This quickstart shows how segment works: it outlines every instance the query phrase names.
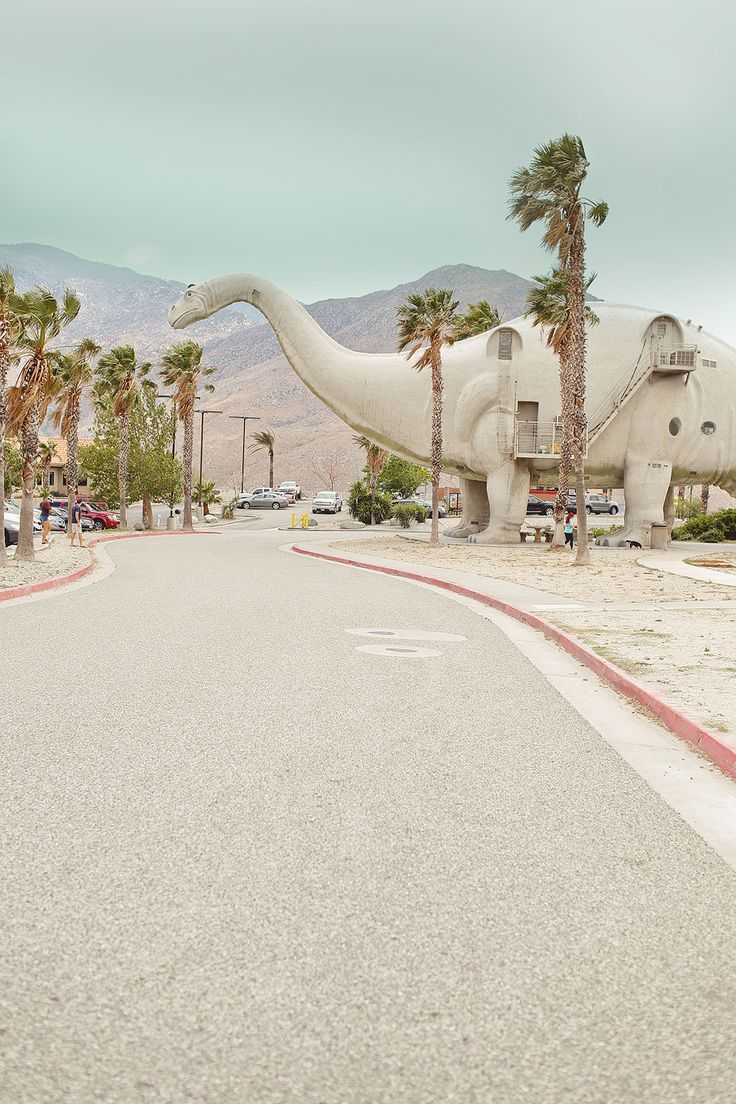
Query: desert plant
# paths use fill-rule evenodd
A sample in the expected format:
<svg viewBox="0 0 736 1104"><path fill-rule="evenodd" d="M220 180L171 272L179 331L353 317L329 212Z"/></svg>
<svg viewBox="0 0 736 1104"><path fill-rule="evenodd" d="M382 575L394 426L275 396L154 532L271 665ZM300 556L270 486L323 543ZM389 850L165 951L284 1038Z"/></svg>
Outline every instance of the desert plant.
<svg viewBox="0 0 736 1104"><path fill-rule="evenodd" d="M15 340L15 352L21 365L15 384L8 391L7 430L19 438L22 457L21 485L22 493L19 536L15 559L29 561L34 560L33 527L33 498L40 426L46 414L54 392L56 363L59 355L52 346L65 327L75 319L80 309L80 301L75 293L67 289L59 301L47 288L39 287L21 296L10 297L10 308L19 321L20 330Z"/></svg>
<svg viewBox="0 0 736 1104"><path fill-rule="evenodd" d="M269 460L269 479L268 483L269 487L273 487L274 483L274 464L275 436L273 431L266 429L254 433L251 447L251 451L255 453L263 450L267 451Z"/></svg>
<svg viewBox="0 0 736 1104"><path fill-rule="evenodd" d="M453 298L453 292L447 289L427 288L422 294L410 294L403 305L397 309L398 351L407 350L406 355L409 361L418 354L413 366L418 372L430 366L432 399L431 440L432 520L430 544L439 544L438 495L441 472L443 443L442 434L443 383L442 368L442 348L453 343L456 339L459 317L457 313L458 301Z"/></svg>
<svg viewBox="0 0 736 1104"><path fill-rule="evenodd" d="M221 516L222 520L233 520L237 506L237 498L233 498L222 505Z"/></svg>
<svg viewBox="0 0 736 1104"><path fill-rule="evenodd" d="M560 269L568 273L566 301L567 333L566 342L568 402L562 406L571 410L573 459L576 473L576 492L579 503L585 500L584 462L587 427L585 410L586 371L585 299L586 289L585 260L585 224L589 220L596 226L602 225L608 214L607 204L601 201L594 203L582 197L581 191L589 166L582 141L578 136L566 134L537 148L530 166L519 170L512 176L509 218L515 218L523 232L538 222L544 223L543 246L557 254ZM582 510L578 519L577 565L590 563L586 515Z"/></svg>
<svg viewBox="0 0 736 1104"><path fill-rule="evenodd" d="M709 515L698 514L686 521L680 526L673 530L672 539L682 541L692 540L701 541L711 541L736 540L736 508L728 508Z"/></svg>
<svg viewBox="0 0 736 1104"><path fill-rule="evenodd" d="M218 491L214 482L203 480L201 484L198 481L193 488L193 494L196 499L203 504L203 511L205 515L210 512L209 507L212 504L217 504L221 503L222 499L220 492Z"/></svg>
<svg viewBox="0 0 736 1104"><path fill-rule="evenodd" d="M363 435L354 435L353 439L357 445L365 450L366 456L366 463L365 468L368 478L368 489L371 503L375 502L377 494L377 481L380 474L389 459L389 453ZM375 511L371 509L370 524L376 524Z"/></svg>
<svg viewBox="0 0 736 1104"><path fill-rule="evenodd" d="M98 363L95 394L98 401L110 402L120 429L118 467L120 528L127 529L127 490L129 447L129 427L132 411L140 409L144 390L155 395L155 385L148 377L151 366L148 362L138 363L134 348L130 346L118 346L109 351Z"/></svg>
<svg viewBox="0 0 736 1104"><path fill-rule="evenodd" d="M350 514L359 521L367 525L378 524L390 517L393 511L393 503L390 495L379 492L372 493L366 480L359 480L351 487L348 497L347 503Z"/></svg>
<svg viewBox="0 0 736 1104"><path fill-rule="evenodd" d="M401 503L394 506L392 514L393 518L398 522L401 528L408 529L412 521L419 522L424 522L427 516L425 508L417 503Z"/></svg>
<svg viewBox="0 0 736 1104"><path fill-rule="evenodd" d="M162 358L162 367L161 378L165 386L174 388L174 399L178 416L184 427L183 457L184 508L183 529L193 531L192 514L193 417L198 385L202 387L204 391L211 392L215 389L209 384L200 384L200 379L210 376L215 369L202 366L203 348L193 341L186 341L168 349Z"/></svg>

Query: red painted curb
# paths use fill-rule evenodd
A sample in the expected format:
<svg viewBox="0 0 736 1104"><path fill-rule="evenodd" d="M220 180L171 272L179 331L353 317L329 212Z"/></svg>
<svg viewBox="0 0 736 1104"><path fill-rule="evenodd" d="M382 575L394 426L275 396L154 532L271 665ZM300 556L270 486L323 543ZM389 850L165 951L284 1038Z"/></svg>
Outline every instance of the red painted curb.
<svg viewBox="0 0 736 1104"><path fill-rule="evenodd" d="M707 729L651 690L636 681L623 671L589 649L578 640L536 615L494 597L454 583L431 576L324 553L294 545L291 550L299 554L424 583L474 600L491 607L541 632L608 683L622 695L641 704L657 717L672 733L696 747L724 772L736 778L736 747L727 743L718 734Z"/></svg>
<svg viewBox="0 0 736 1104"><path fill-rule="evenodd" d="M16 598L61 587L77 581L93 571L98 564L93 553L91 553L90 563L66 576L60 576L35 583L25 584L17 587L0 590L0 603ZM142 537L179 535L183 536L216 535L210 531L196 531L192 532L183 530L169 531L156 531L112 533L88 540L84 547L91 549L97 544L111 541Z"/></svg>

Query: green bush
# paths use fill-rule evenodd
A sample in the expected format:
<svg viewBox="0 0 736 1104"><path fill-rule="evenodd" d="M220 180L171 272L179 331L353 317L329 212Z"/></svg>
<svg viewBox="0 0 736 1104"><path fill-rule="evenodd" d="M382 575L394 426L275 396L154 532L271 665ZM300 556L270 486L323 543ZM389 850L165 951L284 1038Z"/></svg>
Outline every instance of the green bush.
<svg viewBox="0 0 736 1104"><path fill-rule="evenodd" d="M348 511L357 520L367 525L371 523L371 500L369 488L364 480L360 480L351 487L348 497ZM390 495L378 491L375 496L374 509L375 520L377 524L391 517L393 510L393 503Z"/></svg>
<svg viewBox="0 0 736 1104"><path fill-rule="evenodd" d="M703 516L702 505L699 497L691 500L676 495L675 502L675 515L678 519L682 519L686 520L700 516Z"/></svg>
<svg viewBox="0 0 736 1104"><path fill-rule="evenodd" d="M234 518L235 510L237 506L237 499L233 497L233 499L222 505L221 518L224 520L231 520Z"/></svg>
<svg viewBox="0 0 736 1104"><path fill-rule="evenodd" d="M392 515L402 528L408 529L412 521L421 522L426 520L427 514L426 509L417 503L403 503L394 506Z"/></svg>
<svg viewBox="0 0 736 1104"><path fill-rule="evenodd" d="M736 507L722 510L711 515L699 515L692 517L681 526L673 530L673 539L683 541L692 540L696 541L711 542L730 540L736 540Z"/></svg>

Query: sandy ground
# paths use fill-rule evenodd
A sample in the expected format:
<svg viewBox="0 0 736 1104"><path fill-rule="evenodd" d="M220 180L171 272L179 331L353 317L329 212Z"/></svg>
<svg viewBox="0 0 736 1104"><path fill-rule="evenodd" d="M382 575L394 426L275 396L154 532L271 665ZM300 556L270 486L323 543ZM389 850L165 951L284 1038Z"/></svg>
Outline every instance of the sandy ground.
<svg viewBox="0 0 736 1104"><path fill-rule="evenodd" d="M523 584L586 603L588 608L557 612L547 611L542 615L587 643L591 648L685 708L710 728L736 734L736 595L733 587L687 579L642 567L636 562L637 552L594 547L592 567L575 569L569 553L547 553L543 547L525 546L512 547L442 546L431 551L427 545L396 538L335 543L344 550L473 572L477 574ZM635 609L621 609L627 603L639 603ZM736 564L736 553L724 554ZM718 604L718 608L707 608L706 604Z"/></svg>
<svg viewBox="0 0 736 1104"><path fill-rule="evenodd" d="M7 549L11 557L7 568L0 568L0 590L30 583L42 581L59 576L66 575L89 563L90 552L86 549L69 548L66 538L62 534L53 539L50 545L44 547L36 546L36 557L33 563L15 563L14 548Z"/></svg>

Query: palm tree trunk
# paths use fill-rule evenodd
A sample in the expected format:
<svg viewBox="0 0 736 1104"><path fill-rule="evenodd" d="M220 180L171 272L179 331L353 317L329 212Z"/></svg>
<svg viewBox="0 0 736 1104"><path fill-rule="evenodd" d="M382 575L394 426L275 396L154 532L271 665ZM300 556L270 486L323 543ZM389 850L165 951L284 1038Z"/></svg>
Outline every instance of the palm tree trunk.
<svg viewBox="0 0 736 1104"><path fill-rule="evenodd" d="M192 478L193 456L193 412L189 410L184 419L183 465L184 514L183 519L183 529L193 531L192 512Z"/></svg>
<svg viewBox="0 0 736 1104"><path fill-rule="evenodd" d="M9 362L10 340L10 321L3 313L0 317L0 530L3 534L3 538L0 544L0 568L7 564L7 556L4 538L4 520L5 514L4 501L5 489L4 485L5 471L4 457L5 453L5 427L7 412L7 398L6 385Z"/></svg>
<svg viewBox="0 0 736 1104"><path fill-rule="evenodd" d="M584 269L585 249L583 211L578 208L577 221L573 230L569 259L570 325L570 374L573 423L573 459L576 476L577 532L576 565L587 565L591 563L591 559L587 536L587 516L585 508L585 452L587 424L585 410L586 384L585 371L586 340L585 333L585 290Z"/></svg>
<svg viewBox="0 0 736 1104"><path fill-rule="evenodd" d="M274 454L273 450L269 450L269 485L273 490L274 484Z"/></svg>
<svg viewBox="0 0 736 1104"><path fill-rule="evenodd" d="M560 369L559 367L562 431L559 458L558 488L555 500L554 515L555 529L550 549L565 550L564 530L564 520L569 492L570 475L572 470L573 412L570 379L569 351L567 342L563 342L559 351Z"/></svg>
<svg viewBox="0 0 736 1104"><path fill-rule="evenodd" d="M434 342L431 349L432 416L431 429L431 470L432 492L432 516L430 540L430 545L439 545L438 502L439 483L441 475L443 442L442 433L443 386L440 346Z"/></svg>
<svg viewBox="0 0 736 1104"><path fill-rule="evenodd" d="M375 470L371 468L369 478L370 500L370 525L373 526L376 524L375 517L375 500L377 485L377 474Z"/></svg>
<svg viewBox="0 0 736 1104"><path fill-rule="evenodd" d="M709 484L703 484L701 487L701 493L700 497L701 505L701 510L703 514L707 514L708 509L710 486Z"/></svg>
<svg viewBox="0 0 736 1104"><path fill-rule="evenodd" d="M66 473L68 496L67 534L71 534L71 525L72 511L78 486L78 434L80 411L79 397L78 396L70 402L68 433L67 434L67 458Z"/></svg>
<svg viewBox="0 0 736 1104"><path fill-rule="evenodd" d="M118 468L120 529L127 529L127 471L129 455L129 416L127 412L120 416L120 433L119 464Z"/></svg>
<svg viewBox="0 0 736 1104"><path fill-rule="evenodd" d="M35 466L37 461L39 432L41 419L39 406L37 402L28 413L21 430L21 449L22 457L21 480L22 494L19 533L16 555L16 561L31 562L35 559L34 549L33 514L34 506L33 501L35 486Z"/></svg>

